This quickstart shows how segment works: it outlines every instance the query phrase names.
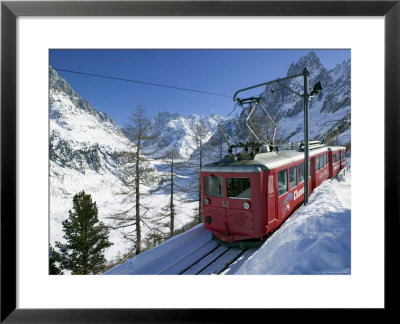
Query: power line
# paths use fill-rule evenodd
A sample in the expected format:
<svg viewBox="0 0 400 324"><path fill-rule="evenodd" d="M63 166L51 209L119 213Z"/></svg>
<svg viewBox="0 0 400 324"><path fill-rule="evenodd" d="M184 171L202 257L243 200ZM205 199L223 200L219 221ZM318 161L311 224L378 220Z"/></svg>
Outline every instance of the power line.
<svg viewBox="0 0 400 324"><path fill-rule="evenodd" d="M82 72L56 68L51 67L49 68L58 71L60 71L77 74L89 76L102 78L121 81L129 82L147 85L155 86L174 89L188 91L194 92L211 95L225 97L232 98L232 96L210 92L179 87L161 84L146 82L135 80L121 78L115 77L96 74Z"/></svg>

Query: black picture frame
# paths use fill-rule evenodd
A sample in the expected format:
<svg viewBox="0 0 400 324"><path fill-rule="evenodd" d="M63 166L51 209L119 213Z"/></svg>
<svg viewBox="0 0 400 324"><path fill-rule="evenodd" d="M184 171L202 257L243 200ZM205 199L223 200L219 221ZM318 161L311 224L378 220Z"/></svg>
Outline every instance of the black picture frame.
<svg viewBox="0 0 400 324"><path fill-rule="evenodd" d="M211 312L203 309L16 309L16 276L16 213L17 207L16 158L16 136L17 132L16 117L16 19L20 16L384 16L385 20L385 149L385 168L384 172L385 202L385 311L396 310L396 297L399 280L394 261L399 256L397 252L400 223L399 165L400 147L399 143L400 115L400 1L272 1L255 1L99 1L2 1L1 6L1 242L1 296L1 322L8 323L140 323L156 322L169 323L235 322L244 315L252 320L275 312L259 309L215 309ZM382 170L373 170L372 176L382 177ZM370 237L373 239L373 229Z"/></svg>

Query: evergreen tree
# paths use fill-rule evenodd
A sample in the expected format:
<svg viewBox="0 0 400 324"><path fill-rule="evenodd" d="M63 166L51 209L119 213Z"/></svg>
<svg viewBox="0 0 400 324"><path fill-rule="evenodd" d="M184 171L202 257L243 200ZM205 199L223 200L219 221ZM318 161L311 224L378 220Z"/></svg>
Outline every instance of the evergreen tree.
<svg viewBox="0 0 400 324"><path fill-rule="evenodd" d="M49 243L49 274L54 275L62 275L63 273L59 267L57 266L56 262L60 262L61 258L58 252L54 250L54 249Z"/></svg>
<svg viewBox="0 0 400 324"><path fill-rule="evenodd" d="M72 274L96 274L102 271L105 261L103 250L113 244L108 241L109 230L103 223L98 221L98 209L96 203L92 201L91 195L82 191L74 196L73 201L73 211L69 210L69 218L63 222L63 230L65 233L64 237L67 243L63 244L56 242L56 247L60 249L61 267L72 271Z"/></svg>

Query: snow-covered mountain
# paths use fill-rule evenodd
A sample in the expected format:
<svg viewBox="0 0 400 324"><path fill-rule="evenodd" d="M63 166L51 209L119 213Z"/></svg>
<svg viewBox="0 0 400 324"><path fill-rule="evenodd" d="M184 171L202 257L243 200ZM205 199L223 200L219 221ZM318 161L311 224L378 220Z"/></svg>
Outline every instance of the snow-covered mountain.
<svg viewBox="0 0 400 324"><path fill-rule="evenodd" d="M154 156L158 157L163 155L167 152L174 148L178 153L182 159L187 160L199 145L197 138L198 138L197 129L204 128L204 135L203 142L207 142L216 131L218 123L221 118L217 115L213 114L208 117L193 114L185 117L177 113L159 112L151 119L151 128L154 131L149 135L157 138L154 140L149 140L145 142L145 146L150 151L155 151Z"/></svg>
<svg viewBox="0 0 400 324"><path fill-rule="evenodd" d="M54 70L50 69L50 88L49 99L50 137L49 141L50 149L50 161L60 167L65 167L84 173L90 170L98 173L103 174L107 171L117 176L117 162L115 158L116 153L128 149L130 143L121 130L106 114L96 111L88 102L83 99L71 88L69 84L58 75Z"/></svg>
<svg viewBox="0 0 400 324"><path fill-rule="evenodd" d="M309 121L310 139L324 139L332 144L347 145L350 141L351 115L351 63L350 59L339 64L333 70L327 71L314 52L310 52L307 56L301 58L296 64L292 64L288 70L287 75L299 74L306 66L310 72L309 84L311 89L316 82L320 81L323 89L321 94L312 98L310 102ZM268 110L276 106L274 114L278 117L278 139L282 141L299 141L303 140L304 125L303 108L303 99L287 90L282 90L285 94L285 99L281 105L273 101L273 96L269 95L270 91L270 87L266 87L262 95L267 103ZM286 85L302 94L303 81L302 78L297 78L287 83Z"/></svg>
<svg viewBox="0 0 400 324"><path fill-rule="evenodd" d="M83 190L92 196L99 208L99 219L107 223L106 216L118 211L122 200L112 195L123 187L121 180L120 165L116 157L118 153L128 150L132 145L124 135L122 131L107 115L97 111L74 91L67 82L58 75L54 70L49 69L49 116L50 122L49 145L50 225L50 243L54 245L54 241L62 241L62 221L68 217L68 212L72 207L72 199L75 194ZM119 243L122 238L120 234L112 231L110 239L114 244L106 253L109 257L117 254L121 247Z"/></svg>
<svg viewBox="0 0 400 324"><path fill-rule="evenodd" d="M329 71L325 68L316 54L312 51L289 66L286 76L296 75L302 72L306 66L310 72L309 81L310 90L319 80L323 88L322 93L312 98L310 102L309 119L309 132L310 140L319 140L324 139L326 143L345 145L350 144L351 116L351 63L350 59L339 64L333 69ZM277 142L285 142L302 141L304 137L303 99L279 84L272 84L266 86L260 96L263 106L272 117L277 125ZM240 140L244 140L249 136L249 132L242 120L247 117L248 109L242 109L239 118L230 120L225 124L224 129L229 135L238 137ZM261 128L262 140L272 141L273 126L269 118L259 105L251 117L252 122ZM298 77L281 83L300 94L304 93L303 86L303 78ZM240 96L246 97L246 93L241 93Z"/></svg>
<svg viewBox="0 0 400 324"><path fill-rule="evenodd" d="M121 160L117 158L120 153L133 150L134 146L124 134L123 130L107 115L96 110L92 105L77 94L65 80L61 78L57 72L50 68L49 73L49 176L50 194L50 242L54 247L54 242L63 240L62 222L68 217L68 212L72 207L72 199L75 194L83 190L92 196L99 209L99 219L105 223L111 225L111 221L107 217L126 209L127 204L123 197L115 194L126 189L122 181L123 173L123 166ZM161 137L155 141L159 146L158 155L161 155L173 146L177 147L183 158L187 158L196 147L196 143L193 138L193 130L197 125L202 124L206 126L207 139L211 136L216 124L216 116L207 118L195 115L185 118L177 114L163 113L159 112L151 121ZM169 200L168 194L161 191L143 198L143 205L150 209L147 217L156 217ZM110 234L110 241L115 244L106 250L106 258L110 260L129 251L130 246L124 241L123 233L114 229ZM146 193L158 186L158 181L166 176L163 161L149 160L147 167L154 176L154 182L148 186L142 185L142 192ZM192 220L191 210L195 208L195 203L187 202L176 208L176 229L183 227ZM181 174L179 182L183 188L189 186L190 178ZM143 227L143 237L148 229ZM151 147L155 143L148 143ZM158 199L153 199L156 194Z"/></svg>

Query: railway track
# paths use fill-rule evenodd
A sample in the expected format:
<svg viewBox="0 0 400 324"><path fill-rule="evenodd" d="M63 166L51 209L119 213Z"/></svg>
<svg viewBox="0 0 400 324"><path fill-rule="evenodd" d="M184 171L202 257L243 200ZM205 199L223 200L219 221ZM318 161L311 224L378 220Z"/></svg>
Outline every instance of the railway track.
<svg viewBox="0 0 400 324"><path fill-rule="evenodd" d="M158 274L171 274L194 275L218 274L225 270L228 266L237 260L247 249L231 248L223 246L221 243L213 240L209 240L198 247L186 255L184 255L179 258L159 271Z"/></svg>
<svg viewBox="0 0 400 324"><path fill-rule="evenodd" d="M242 255L246 250L235 248L229 248L219 244L213 248L213 249L203 256L182 270L179 274L186 275L200 275L219 274Z"/></svg>

